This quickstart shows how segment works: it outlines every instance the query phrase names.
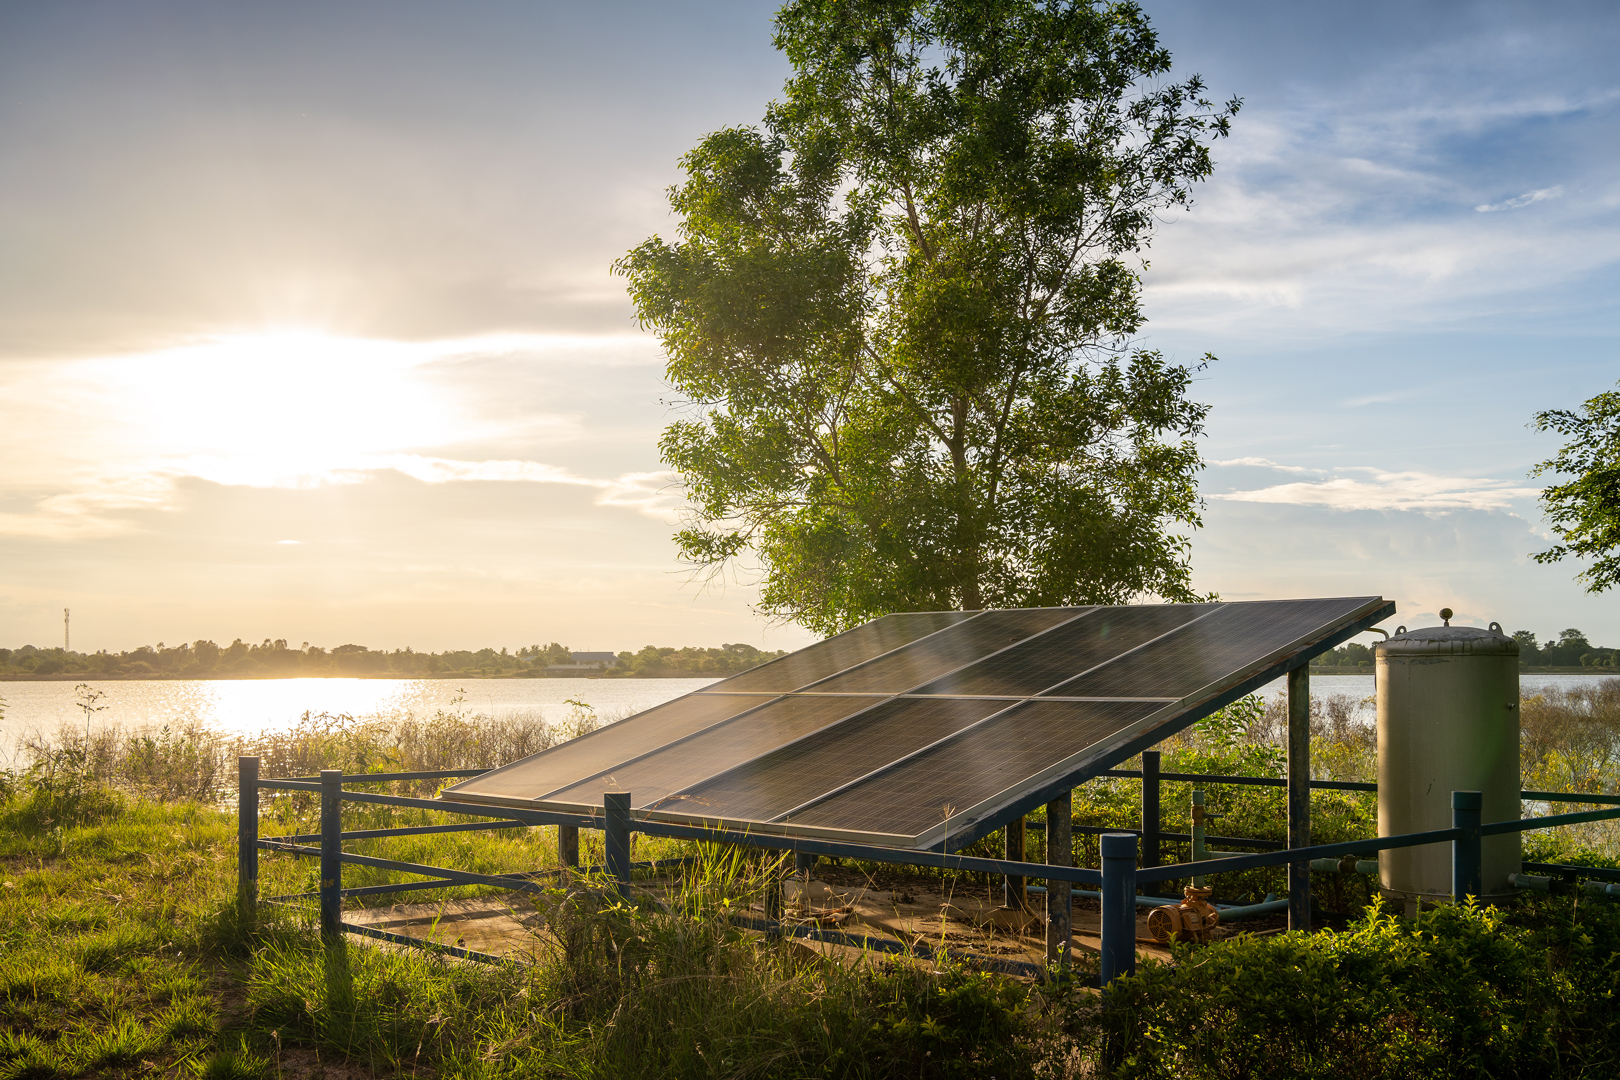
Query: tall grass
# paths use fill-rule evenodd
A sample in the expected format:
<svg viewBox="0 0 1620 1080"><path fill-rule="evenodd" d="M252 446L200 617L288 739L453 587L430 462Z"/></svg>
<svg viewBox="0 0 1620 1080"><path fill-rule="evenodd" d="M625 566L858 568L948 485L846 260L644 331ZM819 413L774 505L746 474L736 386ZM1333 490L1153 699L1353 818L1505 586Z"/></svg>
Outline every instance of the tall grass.
<svg viewBox="0 0 1620 1080"><path fill-rule="evenodd" d="M31 736L19 745L19 756L27 769L48 761L70 762L92 782L129 794L161 801L190 800L230 802L235 796L238 756L258 755L262 777L308 776L333 767L348 773L448 770L495 767L533 754L619 717L600 718L587 706L575 705L562 721L548 721L536 710L495 716L443 709L425 717L406 712L356 716L305 712L294 724L251 735L233 735L196 721L134 728L106 725L88 736L78 727L64 724L53 737ZM408 784L410 792L431 794L437 783Z"/></svg>

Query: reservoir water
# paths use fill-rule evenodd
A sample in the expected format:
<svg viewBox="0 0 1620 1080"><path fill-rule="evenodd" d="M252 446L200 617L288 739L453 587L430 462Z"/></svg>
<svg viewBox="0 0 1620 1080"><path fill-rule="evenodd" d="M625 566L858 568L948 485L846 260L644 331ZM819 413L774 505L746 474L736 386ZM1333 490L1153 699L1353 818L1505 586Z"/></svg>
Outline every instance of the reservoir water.
<svg viewBox="0 0 1620 1080"><path fill-rule="evenodd" d="M616 720L713 683L713 679L578 679L448 680L310 679L105 681L86 684L103 695L89 721L94 727L114 726L128 730L194 721L230 733L249 733L289 726L305 712L366 716L410 713L424 718L440 710L499 716L526 713L561 721L571 709L570 699L588 704L604 722ZM0 769L10 764L20 739L33 735L52 735L64 725L82 730L85 720L75 681L0 682ZM1312 696L1346 695L1359 701L1374 694L1372 675L1317 675L1312 678ZM1613 676L1523 674L1520 687L1527 695L1548 687L1564 688L1594 683ZM1285 682L1278 679L1260 692L1267 699L1285 693Z"/></svg>
<svg viewBox="0 0 1620 1080"><path fill-rule="evenodd" d="M128 731L194 721L229 733L246 734L293 725L303 713L361 716L410 714L426 718L441 710L498 717L518 713L537 714L548 721L561 720L571 711L570 699L588 704L603 721L615 720L711 684L714 679L532 679L452 680L308 678L304 679L87 681L86 686L103 694L89 720L94 728L114 726ZM9 765L20 739L37 735L51 736L66 725L82 731L86 720L75 681L0 682L0 768Z"/></svg>

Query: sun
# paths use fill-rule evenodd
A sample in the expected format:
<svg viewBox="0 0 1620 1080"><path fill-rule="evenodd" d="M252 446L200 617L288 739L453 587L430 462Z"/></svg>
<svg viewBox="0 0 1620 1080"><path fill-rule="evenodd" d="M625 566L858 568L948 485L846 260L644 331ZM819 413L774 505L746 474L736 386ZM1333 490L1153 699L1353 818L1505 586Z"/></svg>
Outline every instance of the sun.
<svg viewBox="0 0 1620 1080"><path fill-rule="evenodd" d="M474 433L475 424L429 369L441 356L431 348L411 343L341 337L313 331L280 331L226 336L159 352L88 362L88 374L105 394L116 395L118 412L149 459L160 458L178 471L222 483L261 486L303 486L343 479L346 474L378 468L389 455L463 440Z"/></svg>

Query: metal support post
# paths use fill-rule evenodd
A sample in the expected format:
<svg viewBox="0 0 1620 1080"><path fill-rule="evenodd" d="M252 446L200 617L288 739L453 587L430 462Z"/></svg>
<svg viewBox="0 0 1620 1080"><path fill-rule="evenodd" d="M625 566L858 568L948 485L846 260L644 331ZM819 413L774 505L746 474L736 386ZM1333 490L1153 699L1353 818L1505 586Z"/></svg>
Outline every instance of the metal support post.
<svg viewBox="0 0 1620 1080"><path fill-rule="evenodd" d="M1072 933L1072 883L1049 878L1046 883L1047 911L1047 963L1056 962L1066 968L1069 964ZM1071 792L1066 792L1047 804L1047 865L1068 867L1073 864Z"/></svg>
<svg viewBox="0 0 1620 1080"><path fill-rule="evenodd" d="M1160 787L1161 753L1157 751L1144 751L1141 756L1142 787L1141 796L1142 862L1144 868L1160 866Z"/></svg>
<svg viewBox="0 0 1620 1080"><path fill-rule="evenodd" d="M1100 942L1102 983L1106 987L1114 978L1135 973L1137 839L1131 834L1107 833L1100 837L1102 882Z"/></svg>
<svg viewBox="0 0 1620 1080"><path fill-rule="evenodd" d="M321 934L327 941L335 941L341 933L341 890L342 770L320 770L321 796L320 825L320 874L319 897Z"/></svg>
<svg viewBox="0 0 1620 1080"><path fill-rule="evenodd" d="M1024 862L1026 857L1025 832L1025 822L1023 816L1005 825L1004 838L1004 858L1008 861ZM1021 912L1027 908L1025 888L1026 882L1023 876L1009 874L1004 877L1004 907Z"/></svg>
<svg viewBox="0 0 1620 1080"><path fill-rule="evenodd" d="M608 877L621 898L628 899L630 878L630 828L631 794L627 792L606 792L604 796L604 837L605 861Z"/></svg>
<svg viewBox="0 0 1620 1080"><path fill-rule="evenodd" d="M1287 673L1288 716L1287 777L1287 836L1290 849L1310 846L1310 690L1308 665L1302 665ZM1297 861L1288 863L1289 929L1294 930L1311 930L1310 870L1307 862Z"/></svg>
<svg viewBox="0 0 1620 1080"><path fill-rule="evenodd" d="M812 853L796 852L795 857L795 873L801 876L807 884L810 880L818 860L818 856Z"/></svg>
<svg viewBox="0 0 1620 1080"><path fill-rule="evenodd" d="M564 867L577 868L580 864L579 827L560 824L557 828L557 846L559 862Z"/></svg>
<svg viewBox="0 0 1620 1080"><path fill-rule="evenodd" d="M250 924L256 915L258 863L258 780L260 759L255 756L240 756L239 761L238 896L239 911L244 921Z"/></svg>
<svg viewBox="0 0 1620 1080"><path fill-rule="evenodd" d="M783 918L785 906L783 880L780 872L779 853L778 849L767 849L766 854L772 858L766 869L767 876L765 894L763 900L765 920L773 925L767 932L767 936L774 939L782 936L781 922Z"/></svg>
<svg viewBox="0 0 1620 1080"><path fill-rule="evenodd" d="M1452 890L1454 903L1462 903L1467 896L1478 897L1482 891L1482 855L1480 830L1482 805L1482 793L1478 791L1452 791L1452 828L1464 830L1464 835L1452 842Z"/></svg>

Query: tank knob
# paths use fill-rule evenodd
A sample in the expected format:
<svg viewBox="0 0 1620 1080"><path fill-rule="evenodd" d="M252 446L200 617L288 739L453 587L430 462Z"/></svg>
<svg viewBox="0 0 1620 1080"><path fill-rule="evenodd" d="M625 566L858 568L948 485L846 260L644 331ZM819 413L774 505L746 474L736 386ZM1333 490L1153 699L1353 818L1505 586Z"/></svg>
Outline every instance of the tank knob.
<svg viewBox="0 0 1620 1080"><path fill-rule="evenodd" d="M1442 608L1439 613L1445 626L1449 626L1449 622L1455 613L1449 608Z"/></svg>

